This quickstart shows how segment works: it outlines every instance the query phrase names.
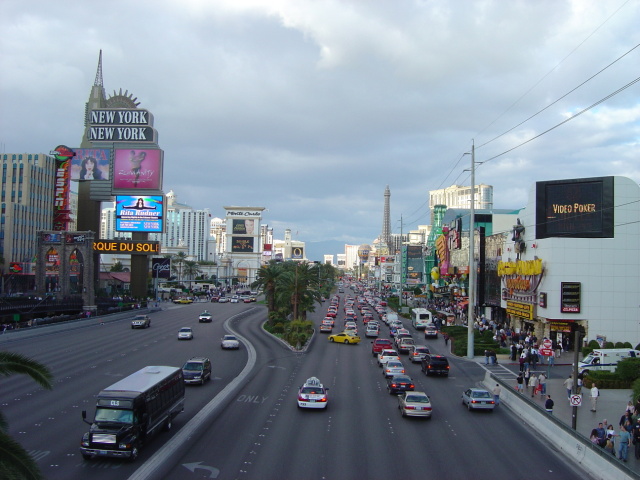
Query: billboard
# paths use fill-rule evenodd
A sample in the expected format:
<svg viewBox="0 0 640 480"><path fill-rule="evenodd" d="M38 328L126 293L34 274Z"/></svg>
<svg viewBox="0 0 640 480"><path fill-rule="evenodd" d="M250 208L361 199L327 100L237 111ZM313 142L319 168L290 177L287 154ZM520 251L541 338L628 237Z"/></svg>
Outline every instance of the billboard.
<svg viewBox="0 0 640 480"><path fill-rule="evenodd" d="M163 218L164 196L122 196L120 195L116 197L116 231L121 232L144 232L163 233Z"/></svg>
<svg viewBox="0 0 640 480"><path fill-rule="evenodd" d="M593 178L536 182L536 239L554 237L579 238L613 238L614 230L614 177L597 177Z"/></svg>
<svg viewBox="0 0 640 480"><path fill-rule="evenodd" d="M169 279L171 270L171 258L152 258L152 278L156 278Z"/></svg>
<svg viewBox="0 0 640 480"><path fill-rule="evenodd" d="M158 190L162 190L162 155L163 151L158 149L116 149L114 158L113 185L113 189L137 189Z"/></svg>
<svg viewBox="0 0 640 480"><path fill-rule="evenodd" d="M304 252L302 247L293 247L292 250L291 258L294 259L303 259L304 257Z"/></svg>
<svg viewBox="0 0 640 480"><path fill-rule="evenodd" d="M253 235L256 233L255 228L256 219L232 219L232 235Z"/></svg>
<svg viewBox="0 0 640 480"><path fill-rule="evenodd" d="M71 180L108 180L110 173L110 149L89 149L75 148L74 151L76 155L72 158L70 176Z"/></svg>
<svg viewBox="0 0 640 480"><path fill-rule="evenodd" d="M231 251L235 253L253 253L254 249L254 237L246 237L232 236Z"/></svg>

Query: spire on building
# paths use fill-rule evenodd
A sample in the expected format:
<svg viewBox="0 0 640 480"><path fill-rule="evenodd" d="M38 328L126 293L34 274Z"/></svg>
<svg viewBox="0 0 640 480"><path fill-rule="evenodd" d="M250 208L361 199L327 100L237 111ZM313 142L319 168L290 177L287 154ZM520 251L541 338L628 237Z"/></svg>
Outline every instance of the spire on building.
<svg viewBox="0 0 640 480"><path fill-rule="evenodd" d="M94 84L95 87L104 87L103 83L102 64L102 50L100 50L99 57L98 65L95 79Z"/></svg>
<svg viewBox="0 0 640 480"><path fill-rule="evenodd" d="M387 184L384 194L384 207L383 220L382 233L380 239L382 244L387 247L389 252L391 251L391 238L390 215L390 190Z"/></svg>

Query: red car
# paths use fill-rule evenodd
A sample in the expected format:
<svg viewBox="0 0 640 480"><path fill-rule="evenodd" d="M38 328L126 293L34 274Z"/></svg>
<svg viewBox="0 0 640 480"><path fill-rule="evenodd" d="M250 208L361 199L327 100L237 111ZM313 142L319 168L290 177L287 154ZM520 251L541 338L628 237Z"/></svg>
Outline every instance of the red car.
<svg viewBox="0 0 640 480"><path fill-rule="evenodd" d="M373 341L372 342L372 354L374 357L378 355L384 349L391 349L393 348L391 340L387 339L380 339L380 338Z"/></svg>

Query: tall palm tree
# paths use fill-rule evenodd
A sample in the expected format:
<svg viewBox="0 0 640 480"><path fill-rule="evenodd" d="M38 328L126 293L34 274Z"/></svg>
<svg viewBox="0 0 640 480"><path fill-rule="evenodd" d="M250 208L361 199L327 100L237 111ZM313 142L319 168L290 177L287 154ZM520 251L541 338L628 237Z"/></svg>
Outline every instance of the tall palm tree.
<svg viewBox="0 0 640 480"><path fill-rule="evenodd" d="M197 261L184 260L184 266L183 270L185 275L189 280L190 284L189 287L191 287L191 282L197 275L201 273L201 269Z"/></svg>
<svg viewBox="0 0 640 480"><path fill-rule="evenodd" d="M178 282L181 283L182 281L182 272L183 266L188 256L186 253L181 251L171 257L172 263L172 269L178 276Z"/></svg>
<svg viewBox="0 0 640 480"><path fill-rule="evenodd" d="M280 263L272 260L260 268L257 273L256 280L252 285L253 288L260 288L264 291L267 303L268 312L270 313L276 310L276 297L275 293L278 279L283 270L283 269Z"/></svg>
<svg viewBox="0 0 640 480"><path fill-rule="evenodd" d="M307 263L292 262L283 263L285 272L280 275L276 290L276 299L282 306L288 303L293 315L293 320L302 319L306 319L306 312L313 309L314 300L320 301L321 294L318 289L318 275L317 270L309 267Z"/></svg>
<svg viewBox="0 0 640 480"><path fill-rule="evenodd" d="M3 415L0 412L0 478L9 480L28 479L38 480L43 478L37 464L20 444L7 434L8 425ZM0 376L8 377L13 374L27 374L37 383L44 388L51 389L53 376L47 367L27 357L16 353L0 351Z"/></svg>

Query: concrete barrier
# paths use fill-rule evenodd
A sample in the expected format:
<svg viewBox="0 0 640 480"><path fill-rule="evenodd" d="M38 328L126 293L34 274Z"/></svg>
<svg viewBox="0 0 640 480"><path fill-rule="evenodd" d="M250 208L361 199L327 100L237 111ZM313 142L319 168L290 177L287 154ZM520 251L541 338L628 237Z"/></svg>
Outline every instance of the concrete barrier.
<svg viewBox="0 0 640 480"><path fill-rule="evenodd" d="M586 471L594 477L603 480L625 480L638 479L636 473L600 447L593 445L589 439L578 433L553 416L549 414L536 403L528 399L526 395L519 394L502 380L487 372L483 381L484 388L491 392L496 383L501 386L500 405L508 408L524 422L532 428L547 443L551 445L569 460L578 464ZM629 453L633 459L633 445Z"/></svg>

